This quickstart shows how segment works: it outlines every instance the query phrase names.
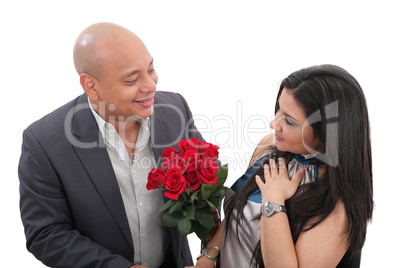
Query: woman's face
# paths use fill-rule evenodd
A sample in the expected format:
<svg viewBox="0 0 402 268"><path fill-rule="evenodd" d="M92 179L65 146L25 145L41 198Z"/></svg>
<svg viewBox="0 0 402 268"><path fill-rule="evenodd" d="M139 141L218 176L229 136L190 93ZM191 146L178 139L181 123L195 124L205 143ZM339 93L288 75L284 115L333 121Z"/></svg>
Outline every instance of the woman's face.
<svg viewBox="0 0 402 268"><path fill-rule="evenodd" d="M300 154L308 154L312 152L308 150L310 148L320 152L320 142L318 138L314 137L313 128L308 122L303 109L296 101L290 91L284 88L280 96L278 104L279 104L279 108L276 113L275 118L270 124L270 127L275 130L276 145L279 150Z"/></svg>

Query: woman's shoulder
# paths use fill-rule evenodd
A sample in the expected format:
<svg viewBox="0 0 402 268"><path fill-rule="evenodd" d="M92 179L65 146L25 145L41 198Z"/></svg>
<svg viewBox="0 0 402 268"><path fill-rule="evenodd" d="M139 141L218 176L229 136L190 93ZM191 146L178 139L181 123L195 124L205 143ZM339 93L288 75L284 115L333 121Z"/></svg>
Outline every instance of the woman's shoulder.
<svg viewBox="0 0 402 268"><path fill-rule="evenodd" d="M274 134L272 133L269 134L263 137L257 146L253 154L250 162L249 167L254 163L261 157L266 154L271 150L271 146L275 145L275 141Z"/></svg>
<svg viewBox="0 0 402 268"><path fill-rule="evenodd" d="M275 145L275 140L274 133L271 133L263 137L259 144L258 143L257 149L260 145L261 146Z"/></svg>

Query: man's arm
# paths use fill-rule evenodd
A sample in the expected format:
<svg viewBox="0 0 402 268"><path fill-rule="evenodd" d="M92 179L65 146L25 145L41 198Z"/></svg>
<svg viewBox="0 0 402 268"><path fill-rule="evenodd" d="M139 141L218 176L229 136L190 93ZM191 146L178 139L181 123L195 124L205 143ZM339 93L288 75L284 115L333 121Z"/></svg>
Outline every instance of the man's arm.
<svg viewBox="0 0 402 268"><path fill-rule="evenodd" d="M19 165L20 193L20 203L21 217L24 225L27 242L27 249L45 264L52 267L128 267L133 264L123 257L119 255L112 254L109 250L99 245L89 238L80 234L80 232L74 229L74 224L69 207L69 203L62 183L52 164L36 138L29 129L24 132L22 151Z"/></svg>
<svg viewBox="0 0 402 268"><path fill-rule="evenodd" d="M203 138L201 134L196 127L194 123L194 121L192 113L186 101L182 95L178 94L182 101L187 114L186 114L189 121L187 123L186 130L186 134L189 136L185 138L188 139L192 137L199 139L202 142L206 141Z"/></svg>

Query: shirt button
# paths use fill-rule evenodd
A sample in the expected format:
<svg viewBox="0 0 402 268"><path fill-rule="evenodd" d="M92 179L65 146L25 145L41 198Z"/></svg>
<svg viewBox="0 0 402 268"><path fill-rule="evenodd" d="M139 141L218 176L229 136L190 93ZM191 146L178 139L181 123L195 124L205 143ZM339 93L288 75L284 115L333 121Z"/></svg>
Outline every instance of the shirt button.
<svg viewBox="0 0 402 268"><path fill-rule="evenodd" d="M132 173L135 174L136 174L136 170L134 169L132 169Z"/></svg>
<svg viewBox="0 0 402 268"><path fill-rule="evenodd" d="M141 236L141 237L145 237L146 235L144 232Z"/></svg>
<svg viewBox="0 0 402 268"><path fill-rule="evenodd" d="M140 202L139 206L142 207L144 206L144 203L142 202Z"/></svg>

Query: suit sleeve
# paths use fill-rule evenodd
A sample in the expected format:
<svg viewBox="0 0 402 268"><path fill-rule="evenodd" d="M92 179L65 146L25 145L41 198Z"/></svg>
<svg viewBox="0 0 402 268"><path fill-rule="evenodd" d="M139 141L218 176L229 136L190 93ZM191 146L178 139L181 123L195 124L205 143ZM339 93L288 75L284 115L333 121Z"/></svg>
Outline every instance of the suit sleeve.
<svg viewBox="0 0 402 268"><path fill-rule="evenodd" d="M27 241L27 249L46 265L53 267L69 267L73 268L86 267L128 267L133 264L120 255L113 255L110 251L74 230L74 226L68 203L63 186L59 177L39 143L31 131L28 129L24 131L23 139L22 152L18 170L20 182L20 208L22 221L25 229L25 233Z"/></svg>
<svg viewBox="0 0 402 268"><path fill-rule="evenodd" d="M199 139L202 143L203 142L205 141L202 136L201 134L196 127L194 123L194 119L193 118L192 113L186 101L183 96L178 93L177 93L181 99L183 103L185 110L187 114L188 122L187 128L187 132L186 134L188 135L187 139L191 138L192 137Z"/></svg>

